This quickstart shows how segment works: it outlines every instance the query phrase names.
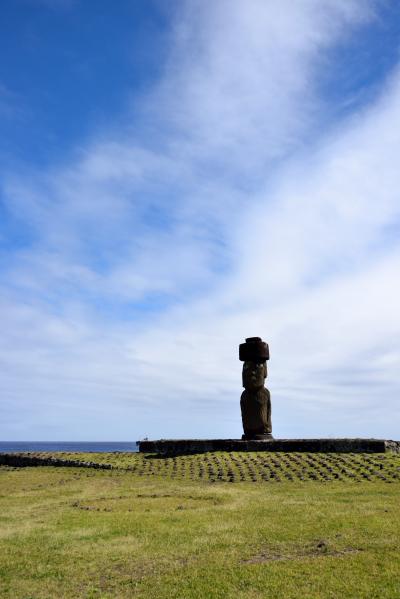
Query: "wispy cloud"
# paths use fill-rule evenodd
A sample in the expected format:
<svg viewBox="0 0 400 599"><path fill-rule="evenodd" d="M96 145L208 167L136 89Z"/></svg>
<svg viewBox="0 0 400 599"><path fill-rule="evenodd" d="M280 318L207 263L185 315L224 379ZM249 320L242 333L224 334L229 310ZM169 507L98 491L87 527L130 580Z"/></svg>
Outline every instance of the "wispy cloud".
<svg viewBox="0 0 400 599"><path fill-rule="evenodd" d="M223 2L208 4L188 1L177 10L163 77L140 102L136 98L123 130L94 133L92 139L82 140L71 163L53 166L45 173L12 172L4 178L4 198L10 222L25 228L28 242L8 253L3 272L3 380L8 436L120 438L144 435L239 435L240 366L236 347L246 335L261 334L272 344L271 383L276 435L395 435L400 418L395 402L399 389L396 373L400 365L398 312L400 252L396 236L399 220L397 156L400 140L396 131L400 91L397 72L390 76L375 103L339 122L327 122L329 98L321 96L318 85L322 72L339 68L330 57L330 49L373 18L380 5L367 1ZM11 404L18 406L19 414L8 409ZM140 120L140 130L129 125Z"/></svg>

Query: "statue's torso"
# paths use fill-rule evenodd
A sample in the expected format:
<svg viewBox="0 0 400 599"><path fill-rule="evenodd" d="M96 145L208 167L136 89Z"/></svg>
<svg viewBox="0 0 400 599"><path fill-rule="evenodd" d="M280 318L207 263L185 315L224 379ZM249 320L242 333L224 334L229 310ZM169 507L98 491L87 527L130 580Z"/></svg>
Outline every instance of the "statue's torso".
<svg viewBox="0 0 400 599"><path fill-rule="evenodd" d="M245 389L241 396L241 407L243 427L245 435L249 437L256 435L262 435L271 434L272 430L271 421L271 411L270 392L264 387L254 391L252 391Z"/></svg>

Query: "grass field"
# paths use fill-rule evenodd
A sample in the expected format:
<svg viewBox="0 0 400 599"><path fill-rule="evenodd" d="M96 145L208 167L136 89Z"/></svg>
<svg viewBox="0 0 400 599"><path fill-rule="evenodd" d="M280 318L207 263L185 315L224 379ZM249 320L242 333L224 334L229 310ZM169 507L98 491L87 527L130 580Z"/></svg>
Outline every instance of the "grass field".
<svg viewBox="0 0 400 599"><path fill-rule="evenodd" d="M32 599L47 598L220 598L354 598L400 598L400 485L396 477L400 470L400 457L392 455L303 455L292 463L289 454L219 454L159 459L123 454L79 455L80 460L113 464L114 469L36 467L28 468L0 467L0 598Z"/></svg>

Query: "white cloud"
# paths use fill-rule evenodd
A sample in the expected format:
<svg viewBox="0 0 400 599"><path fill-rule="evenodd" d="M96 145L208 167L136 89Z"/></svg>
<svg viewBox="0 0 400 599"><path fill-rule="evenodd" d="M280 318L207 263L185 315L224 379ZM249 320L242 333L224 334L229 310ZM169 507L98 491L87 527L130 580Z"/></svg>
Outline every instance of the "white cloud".
<svg viewBox="0 0 400 599"><path fill-rule="evenodd" d="M375 104L324 134L318 126L324 122L324 100L318 97L316 84L322 69L330 68L325 51L372 16L375 3L343 1L249 2L221 0L213 5L190 1L178 16L164 78L140 108L144 121L141 137L116 132L113 139L89 142L70 163L42 175L13 174L6 182L7 207L32 228L35 242L30 248L10 256L2 308L4 348L0 352L7 419L4 436L127 438L142 435L240 435L240 368L236 347L248 335L261 334L271 343L270 387L273 395L275 435L395 435L399 423L397 375L400 357L396 342L400 331L398 274L400 253L395 237L389 242L387 231L399 223L397 156L400 142L396 127L400 93L396 74ZM150 310L153 301L165 307ZM18 405L18 415L8 407Z"/></svg>

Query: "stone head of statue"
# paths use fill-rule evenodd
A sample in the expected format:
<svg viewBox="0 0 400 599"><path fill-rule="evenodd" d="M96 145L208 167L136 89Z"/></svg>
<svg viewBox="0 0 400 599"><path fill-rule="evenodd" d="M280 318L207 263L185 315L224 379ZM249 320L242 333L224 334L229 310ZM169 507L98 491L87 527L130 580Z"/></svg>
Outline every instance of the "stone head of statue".
<svg viewBox="0 0 400 599"><path fill-rule="evenodd" d="M264 385L264 381L267 375L267 367L266 362L269 358L269 348L267 343L263 342L260 337L251 337L246 339L245 343L240 344L239 349L239 359L244 362L242 374L243 386L248 390L256 390L262 388Z"/></svg>
<svg viewBox="0 0 400 599"><path fill-rule="evenodd" d="M242 376L243 386L245 389L253 391L261 388L264 386L264 382L267 375L267 369L266 362L261 362L245 361L243 365Z"/></svg>

